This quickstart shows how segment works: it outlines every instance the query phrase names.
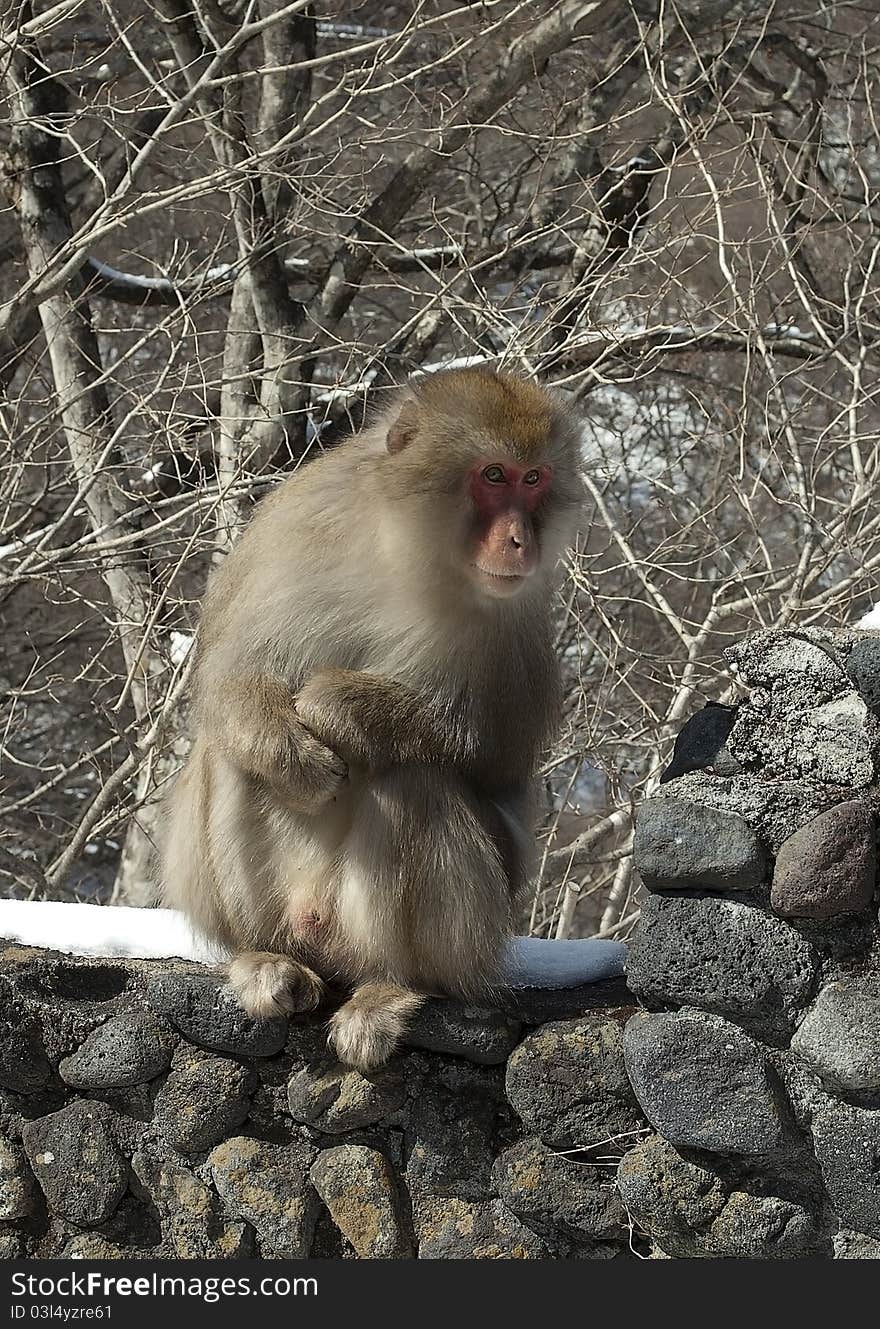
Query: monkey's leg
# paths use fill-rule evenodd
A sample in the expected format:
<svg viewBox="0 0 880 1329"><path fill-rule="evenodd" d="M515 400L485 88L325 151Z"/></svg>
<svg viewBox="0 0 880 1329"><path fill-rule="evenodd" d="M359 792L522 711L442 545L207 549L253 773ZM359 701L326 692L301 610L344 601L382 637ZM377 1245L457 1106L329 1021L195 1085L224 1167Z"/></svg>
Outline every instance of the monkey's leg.
<svg viewBox="0 0 880 1329"><path fill-rule="evenodd" d="M337 1055L342 1062L363 1072L373 1070L388 1060L401 1040L412 1017L426 1000L426 996L393 983L376 981L358 987L348 1001L335 1013L330 1022L329 1039Z"/></svg>
<svg viewBox="0 0 880 1329"><path fill-rule="evenodd" d="M503 818L490 801L473 793L456 773L440 767L412 765L398 768L371 779L363 793L346 843L337 896L337 916L340 933L366 980L331 1021L330 1040L342 1060L363 1069L374 1067L391 1055L408 1022L429 993L486 999L491 991L511 922L511 885L494 838Z"/></svg>
<svg viewBox="0 0 880 1329"><path fill-rule="evenodd" d="M246 952L236 957L229 967L229 983L247 1013L253 1017L265 1019L280 1015L303 1013L314 1010L320 1003L325 993L325 985L318 975L306 965L290 957L270 952Z"/></svg>

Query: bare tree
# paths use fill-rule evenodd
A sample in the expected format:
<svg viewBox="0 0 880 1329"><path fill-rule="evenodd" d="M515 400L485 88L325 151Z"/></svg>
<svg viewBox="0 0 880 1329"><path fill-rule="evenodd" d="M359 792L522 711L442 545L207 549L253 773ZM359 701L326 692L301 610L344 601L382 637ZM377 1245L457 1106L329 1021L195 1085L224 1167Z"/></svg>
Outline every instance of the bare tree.
<svg viewBox="0 0 880 1329"><path fill-rule="evenodd" d="M880 148L876 121L878 54L872 8L766 0L661 4L656 0L503 0L309 5L305 0L159 0L147 11L119 0L62 0L39 13L18 4L3 19L0 60L5 116L0 141L6 205L0 226L0 603L4 620L0 667L0 874L8 891L150 901L150 857L165 787L185 748L188 655L204 581L268 486L333 442L405 375L477 358L557 382L582 400L589 507L558 616L569 683L566 734L545 765L544 857L527 921L543 935L625 935L638 909L630 855L633 807L657 782L677 726L697 705L723 694L718 665L727 640L750 627L843 620L871 593L880 561L876 379Z"/></svg>

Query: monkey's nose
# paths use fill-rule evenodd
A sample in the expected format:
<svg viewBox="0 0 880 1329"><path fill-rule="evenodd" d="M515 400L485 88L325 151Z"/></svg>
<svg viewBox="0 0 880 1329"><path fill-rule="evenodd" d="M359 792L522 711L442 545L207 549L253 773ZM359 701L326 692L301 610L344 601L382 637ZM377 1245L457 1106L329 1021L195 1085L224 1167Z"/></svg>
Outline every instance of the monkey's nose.
<svg viewBox="0 0 880 1329"><path fill-rule="evenodd" d="M527 523L520 519L513 519L508 526L508 538L509 546L517 551L526 550L531 547L531 532Z"/></svg>

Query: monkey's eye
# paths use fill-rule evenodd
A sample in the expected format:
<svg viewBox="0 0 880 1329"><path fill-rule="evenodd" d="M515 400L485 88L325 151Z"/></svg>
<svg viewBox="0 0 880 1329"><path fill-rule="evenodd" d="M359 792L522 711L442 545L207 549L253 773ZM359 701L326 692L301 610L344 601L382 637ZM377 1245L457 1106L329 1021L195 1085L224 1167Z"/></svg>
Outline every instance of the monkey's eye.
<svg viewBox="0 0 880 1329"><path fill-rule="evenodd" d="M506 478L503 468L498 465L492 465L483 469L482 476L486 481L496 484L505 482Z"/></svg>
<svg viewBox="0 0 880 1329"><path fill-rule="evenodd" d="M523 483L532 486L538 484L540 480L540 472L536 468L526 473L523 477Z"/></svg>

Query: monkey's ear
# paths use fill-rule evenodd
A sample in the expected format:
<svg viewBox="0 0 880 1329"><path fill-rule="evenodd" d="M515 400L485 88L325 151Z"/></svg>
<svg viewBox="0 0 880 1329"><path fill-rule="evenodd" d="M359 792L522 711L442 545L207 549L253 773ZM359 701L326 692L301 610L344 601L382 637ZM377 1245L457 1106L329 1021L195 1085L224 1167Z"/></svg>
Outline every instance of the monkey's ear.
<svg viewBox="0 0 880 1329"><path fill-rule="evenodd" d="M389 428L386 439L387 451L391 454L395 454L403 450L413 439L417 431L419 421L418 406L414 398L407 398L403 402L395 419Z"/></svg>

